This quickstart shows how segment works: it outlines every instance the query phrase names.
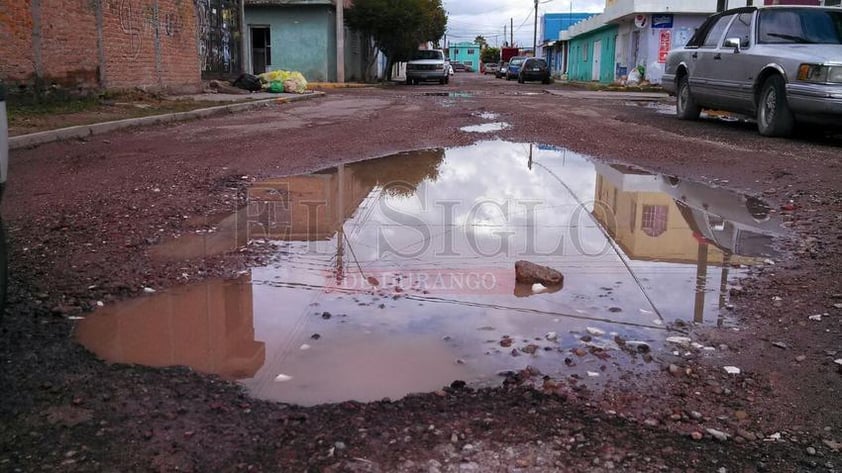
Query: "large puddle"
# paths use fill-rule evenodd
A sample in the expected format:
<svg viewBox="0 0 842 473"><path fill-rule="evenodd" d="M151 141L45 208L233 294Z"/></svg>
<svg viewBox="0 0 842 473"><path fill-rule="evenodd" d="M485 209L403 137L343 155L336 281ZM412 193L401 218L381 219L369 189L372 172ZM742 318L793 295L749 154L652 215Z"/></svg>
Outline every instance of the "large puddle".
<svg viewBox="0 0 842 473"><path fill-rule="evenodd" d="M240 381L257 397L307 405L348 400L367 401L439 389L457 379L479 386L500 384L500 373L533 367L548 376L597 386L630 371L654 369L651 355L666 347L667 327L674 321L721 324L729 281L746 273L746 268L775 256L771 239L783 231L774 213L756 199L623 166L603 164L563 149L489 140L464 148L424 150L333 168L309 175L272 179L251 187L248 206L204 229L161 244L152 254L163 259L196 258L238 249L252 240L269 241L276 249L273 263L252 269L236 281L205 281L100 309L77 324L76 338L105 360L158 366L184 365ZM514 263L521 259L552 267L564 273L563 287L515 284Z"/></svg>

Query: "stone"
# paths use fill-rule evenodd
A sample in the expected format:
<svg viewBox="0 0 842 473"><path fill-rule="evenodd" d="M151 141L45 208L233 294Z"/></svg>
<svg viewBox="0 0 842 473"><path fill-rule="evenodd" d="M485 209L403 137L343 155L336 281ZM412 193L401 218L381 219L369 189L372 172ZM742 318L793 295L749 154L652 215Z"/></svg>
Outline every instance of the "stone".
<svg viewBox="0 0 842 473"><path fill-rule="evenodd" d="M589 335L594 336L603 336L605 333L605 331L598 328L592 327L587 327L586 330Z"/></svg>
<svg viewBox="0 0 842 473"><path fill-rule="evenodd" d="M549 341L557 341L558 339L558 333L553 331L552 331L545 333L545 339Z"/></svg>
<svg viewBox="0 0 842 473"><path fill-rule="evenodd" d="M539 265L525 260L520 260L515 263L516 282L526 284L534 284L538 283L548 287L562 286L564 278L560 272L546 266Z"/></svg>
<svg viewBox="0 0 842 473"><path fill-rule="evenodd" d="M669 343L685 347L689 347L692 341L689 337L675 336L667 337L665 341Z"/></svg>
<svg viewBox="0 0 842 473"><path fill-rule="evenodd" d="M696 441L700 441L703 437L703 435L701 432L695 431L690 434L690 435L692 439Z"/></svg>
<svg viewBox="0 0 842 473"><path fill-rule="evenodd" d="M806 449L806 453L811 456L815 456L817 453L816 449L813 447L807 447Z"/></svg>
<svg viewBox="0 0 842 473"><path fill-rule="evenodd" d="M740 437L748 441L753 441L757 439L756 435L749 431L744 429L737 429L736 434Z"/></svg>
<svg viewBox="0 0 842 473"><path fill-rule="evenodd" d="M726 433L712 428L708 428L707 427L706 432L717 440L722 442L726 441L731 437Z"/></svg>
<svg viewBox="0 0 842 473"><path fill-rule="evenodd" d="M733 366L726 366L722 368L729 374L736 375L737 375L741 373L741 372L740 368Z"/></svg>
<svg viewBox="0 0 842 473"><path fill-rule="evenodd" d="M683 373L682 369L678 366L674 364L670 364L668 367L668 370L671 376L680 377Z"/></svg>

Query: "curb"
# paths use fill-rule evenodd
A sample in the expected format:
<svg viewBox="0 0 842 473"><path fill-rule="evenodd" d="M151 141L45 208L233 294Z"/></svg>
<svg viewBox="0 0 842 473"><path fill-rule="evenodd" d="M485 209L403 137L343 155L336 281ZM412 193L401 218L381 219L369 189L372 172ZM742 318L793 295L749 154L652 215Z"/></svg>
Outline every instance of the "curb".
<svg viewBox="0 0 842 473"><path fill-rule="evenodd" d="M325 97L326 93L317 91L308 94L289 97L265 99L210 107L181 112L111 121L87 125L81 125L16 136L9 138L9 149L29 148L48 143L70 139L79 139L132 127L155 125L208 117L230 113L244 111L270 105L301 101L319 97Z"/></svg>

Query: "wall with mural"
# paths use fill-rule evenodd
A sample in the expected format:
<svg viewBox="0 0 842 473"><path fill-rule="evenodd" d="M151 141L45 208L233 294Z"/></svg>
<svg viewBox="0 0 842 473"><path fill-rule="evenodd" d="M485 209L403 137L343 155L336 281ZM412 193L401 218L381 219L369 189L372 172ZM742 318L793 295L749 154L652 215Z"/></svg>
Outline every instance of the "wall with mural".
<svg viewBox="0 0 842 473"><path fill-rule="evenodd" d="M46 87L57 86L73 90L88 89L123 89L135 87L187 91L201 89L201 64L198 44L197 7L193 0L56 0L49 2L42 0L22 0L0 3L0 81L30 87L36 84Z"/></svg>

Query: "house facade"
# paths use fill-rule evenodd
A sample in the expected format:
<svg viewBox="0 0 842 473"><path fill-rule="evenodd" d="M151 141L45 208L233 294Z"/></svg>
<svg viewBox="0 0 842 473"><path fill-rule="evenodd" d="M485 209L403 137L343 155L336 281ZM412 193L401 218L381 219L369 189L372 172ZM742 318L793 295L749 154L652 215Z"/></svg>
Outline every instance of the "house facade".
<svg viewBox="0 0 842 473"><path fill-rule="evenodd" d="M343 27L344 46L340 52L337 47L337 16L335 0L245 0L245 26L246 38L245 71L254 74L282 69L301 72L309 82L337 81L337 59L339 53L343 56L345 80L362 80L370 49L360 34Z"/></svg>
<svg viewBox="0 0 842 473"><path fill-rule="evenodd" d="M557 75L564 73L567 69L567 42L560 41L561 32L566 31L569 27L595 15L592 13L570 12L568 13L547 13L543 15L540 22L541 28L540 37L541 41L539 49L540 56L546 59L552 74Z"/></svg>
<svg viewBox="0 0 842 473"><path fill-rule="evenodd" d="M569 80L582 81L612 82L614 77L614 66L615 48L618 26L611 24L607 24L574 37L569 43L568 76Z"/></svg>
<svg viewBox="0 0 842 473"><path fill-rule="evenodd" d="M472 68L474 72L478 74L480 72L481 52L481 45L470 42L461 42L459 43L451 43L449 49L451 62L458 62L466 65Z"/></svg>
<svg viewBox="0 0 842 473"><path fill-rule="evenodd" d="M570 79L610 83L625 77L634 69L641 67L645 72L645 79L653 83L660 83L668 51L687 43L695 31L709 15L716 11L717 0L606 0L604 12L574 25L562 34L562 40L570 41L571 61L568 71ZM747 0L730 0L728 6L732 8L747 5ZM595 41L601 41L600 47L594 48ZM610 47L605 47L606 42L614 44ZM594 69L598 64L599 71L598 75Z"/></svg>

